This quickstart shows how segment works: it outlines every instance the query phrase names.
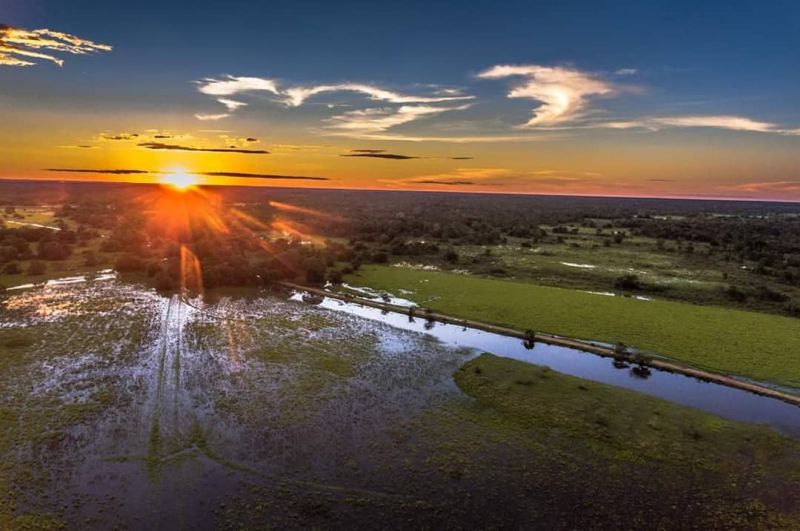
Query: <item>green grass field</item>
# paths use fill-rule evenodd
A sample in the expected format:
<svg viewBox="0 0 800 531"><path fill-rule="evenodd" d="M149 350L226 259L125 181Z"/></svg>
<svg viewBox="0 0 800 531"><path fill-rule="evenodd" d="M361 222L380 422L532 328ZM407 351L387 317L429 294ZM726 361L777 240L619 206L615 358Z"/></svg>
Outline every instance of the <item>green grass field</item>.
<svg viewBox="0 0 800 531"><path fill-rule="evenodd" d="M612 460L667 464L701 469L720 470L741 466L741 455L753 455L769 472L800 477L800 464L795 456L784 461L774 458L785 451L795 455L800 451L800 443L765 426L730 421L707 413L627 390L558 373L547 368L484 353L462 366L453 377L463 391L478 400L479 405L499 413L503 423L531 429L557 432L562 444L589 445L594 452ZM776 466L770 470L766 463L771 462ZM791 470L782 466L791 462Z"/></svg>
<svg viewBox="0 0 800 531"><path fill-rule="evenodd" d="M415 269L381 266L368 266L346 279L349 283L388 291L411 299L419 304L448 314L517 328L614 343L619 342L696 366L725 373L736 374L800 388L800 319L731 309L658 300L644 301L526 283ZM403 294L400 289L409 290L412 294Z"/></svg>

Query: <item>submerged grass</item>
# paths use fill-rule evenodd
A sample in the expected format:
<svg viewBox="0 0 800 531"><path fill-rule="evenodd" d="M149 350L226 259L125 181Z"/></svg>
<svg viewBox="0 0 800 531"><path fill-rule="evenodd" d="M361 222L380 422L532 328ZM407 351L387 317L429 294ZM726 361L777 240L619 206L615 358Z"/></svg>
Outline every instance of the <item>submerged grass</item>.
<svg viewBox="0 0 800 531"><path fill-rule="evenodd" d="M578 291L518 282L412 269L378 266L368 266L349 278L349 282L397 293L399 289L412 290L412 294L405 296L420 304L451 315L503 325L523 330L528 329L571 337L626 344L711 370L736 374L800 388L800 359L795 355L800 349L800 319L745 311L657 300L647 301L598 295Z"/></svg>

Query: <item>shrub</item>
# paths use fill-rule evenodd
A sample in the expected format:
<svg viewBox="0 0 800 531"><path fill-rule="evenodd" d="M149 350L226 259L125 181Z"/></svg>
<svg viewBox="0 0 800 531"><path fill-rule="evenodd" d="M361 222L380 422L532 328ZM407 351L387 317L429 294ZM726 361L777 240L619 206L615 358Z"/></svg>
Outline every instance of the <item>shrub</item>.
<svg viewBox="0 0 800 531"><path fill-rule="evenodd" d="M641 285L639 279L637 275L630 274L626 274L615 279L614 284L614 288L629 291L641 289Z"/></svg>

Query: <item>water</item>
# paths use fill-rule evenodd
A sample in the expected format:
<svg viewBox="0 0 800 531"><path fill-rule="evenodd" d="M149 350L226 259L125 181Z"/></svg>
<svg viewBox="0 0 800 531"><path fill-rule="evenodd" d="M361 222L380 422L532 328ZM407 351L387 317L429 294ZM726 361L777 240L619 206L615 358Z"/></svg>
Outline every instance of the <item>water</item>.
<svg viewBox="0 0 800 531"><path fill-rule="evenodd" d="M429 322L419 316L410 321L408 316L326 297L319 306L341 312L383 322L397 328L428 334L453 347L467 347L505 357L548 367L556 371L589 380L625 388L718 415L731 420L768 424L778 431L800 438L800 408L773 398L766 397L711 382L705 382L692 377L651 369L651 375L646 379L633 375L628 369L615 369L611 359L574 349L539 343L530 351L519 339L456 325ZM300 295L295 295L293 300L300 300Z"/></svg>

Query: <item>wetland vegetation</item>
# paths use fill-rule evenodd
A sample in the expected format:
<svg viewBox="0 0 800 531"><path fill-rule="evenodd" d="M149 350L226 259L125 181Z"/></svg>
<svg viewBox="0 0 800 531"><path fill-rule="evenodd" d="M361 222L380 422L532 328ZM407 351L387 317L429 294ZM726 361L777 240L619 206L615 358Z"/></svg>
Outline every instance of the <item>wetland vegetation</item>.
<svg viewBox="0 0 800 531"><path fill-rule="evenodd" d="M516 328L626 345L694 365L776 384L798 393L797 232L800 207L782 204L462 195L228 188L160 198L189 212L203 209L203 223L161 216L156 186L4 183L0 245L3 290L0 300L0 529L121 528L382 527L381 522L401 522L403 527L518 527L522 521L542 528L798 528L800 520L800 441L788 431L724 418L628 388L570 375L514 358L499 342L484 349L438 338L434 324L409 329L392 323L405 315L363 317L329 305L290 300L277 283L286 280L364 294L360 287L418 303L420 324L427 309ZM540 359L560 353L531 342ZM564 364L582 364L578 351ZM230 230L215 228L215 214Z"/></svg>

